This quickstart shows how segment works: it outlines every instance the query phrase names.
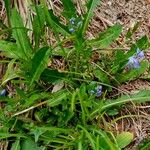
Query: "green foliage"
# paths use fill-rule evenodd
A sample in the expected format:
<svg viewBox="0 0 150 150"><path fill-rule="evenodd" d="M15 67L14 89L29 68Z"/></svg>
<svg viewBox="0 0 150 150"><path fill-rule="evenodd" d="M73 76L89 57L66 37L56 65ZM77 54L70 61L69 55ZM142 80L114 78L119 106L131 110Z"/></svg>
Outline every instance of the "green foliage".
<svg viewBox="0 0 150 150"><path fill-rule="evenodd" d="M45 18L43 10L41 5L37 5L39 6L35 6L36 14L36 15L33 20L33 31L35 44L34 48L35 50L39 48L40 41L41 39L42 34L43 36L45 22Z"/></svg>
<svg viewBox="0 0 150 150"><path fill-rule="evenodd" d="M33 81L38 81L42 72L43 72L46 67L47 69L47 66L49 58L50 52L49 47L44 47L42 48L35 53L31 61L31 65L30 76L29 75L30 81L30 86L35 82Z"/></svg>
<svg viewBox="0 0 150 150"><path fill-rule="evenodd" d="M99 47L100 48L107 48L114 40L118 38L121 33L122 29L121 25L116 24L116 25L113 26L109 28L105 31L99 34L99 37L96 39L94 39L90 41L88 41L88 45L89 44L93 46L94 45Z"/></svg>
<svg viewBox="0 0 150 150"><path fill-rule="evenodd" d="M149 149L150 143L150 138L149 137L141 141L139 145L137 146L137 150L145 150Z"/></svg>
<svg viewBox="0 0 150 150"><path fill-rule="evenodd" d="M91 18L93 17L94 11L97 6L100 2L100 0L89 0L87 4L87 13L85 14L83 26L82 33L82 35L84 35L88 27L88 25L90 21Z"/></svg>
<svg viewBox="0 0 150 150"><path fill-rule="evenodd" d="M69 19L73 17L76 17L76 10L75 6L72 1L73 0L67 0L69 1L63 0L62 1L64 8L63 14L65 17L65 18Z"/></svg>
<svg viewBox="0 0 150 150"><path fill-rule="evenodd" d="M17 47L18 45L19 53L21 56L21 58L27 60L31 58L32 54L32 48L30 43L29 38L27 35L27 29L24 27L22 19L16 9L13 9L12 11L11 22L12 30L12 34L16 41Z"/></svg>
<svg viewBox="0 0 150 150"><path fill-rule="evenodd" d="M133 134L129 132L122 132L122 133L117 135L116 140L120 148L120 149L124 148L129 144L132 142L133 138Z"/></svg>
<svg viewBox="0 0 150 150"><path fill-rule="evenodd" d="M138 68L127 69L127 64L130 58L137 54L137 48L144 50L149 48L150 44L148 38L144 36L131 45L131 49L126 52L120 49L121 45L116 49L111 49L111 45L115 42L121 33L122 29L121 25L117 24L100 33L98 37L91 40L86 38L86 34L90 21L93 17L95 8L99 5L100 0L89 0L87 4L87 12L81 16L78 15L75 5L71 0L63 0L62 4L64 8L62 14L66 19L66 24L63 23L53 10L49 10L45 0L41 0L40 4L32 5L34 14L31 18L32 26L29 30L25 25L22 18L16 8L8 10L10 6L9 1L5 0L6 8L12 33L10 39L6 40L0 40L1 53L6 57L2 61L6 61L7 68L1 82L1 86L11 85L13 92L5 96L0 96L0 102L1 106L0 113L0 139L10 141L11 150L25 150L29 149L33 150L56 149L70 149L119 150L124 148L133 141L133 135L128 132L124 132L117 135L115 132L108 132L107 128L100 129L101 125L106 113L111 116L119 114L119 108L127 103L142 103L150 101L150 91L141 91L137 94L133 95L124 95L112 100L108 99L109 92L122 83L135 79L143 74L149 67L149 63L145 60L140 60ZM137 30L137 25L127 34L127 39L131 39L131 34ZM96 88L102 85L102 92L97 97ZM53 38L51 43L48 40L47 29ZM93 57L96 50L100 58L96 60ZM62 68L57 66L62 62ZM108 48L110 49L109 54L106 54ZM28 34L32 32L33 38ZM69 22L72 17L74 22Z"/></svg>

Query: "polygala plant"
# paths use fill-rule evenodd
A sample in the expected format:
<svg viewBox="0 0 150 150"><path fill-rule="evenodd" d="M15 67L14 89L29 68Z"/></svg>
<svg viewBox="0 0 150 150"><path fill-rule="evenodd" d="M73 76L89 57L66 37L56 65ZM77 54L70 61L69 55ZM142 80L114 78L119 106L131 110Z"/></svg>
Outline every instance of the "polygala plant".
<svg viewBox="0 0 150 150"><path fill-rule="evenodd" d="M111 110L117 110L117 114L124 104L131 102L134 103L142 103L150 101L150 91L141 91L135 95L128 95L123 92L124 96L109 100L108 96L119 84L135 79L143 74L149 68L149 63L144 56L144 50L150 47L149 39L145 35L131 45L130 50L122 51L120 45L115 49L111 50L111 46L119 37L122 31L121 25L117 24L110 27L92 39L88 39L87 34L91 20L94 15L95 8L100 4L100 0L88 0L85 13L80 16L76 10L76 6L72 0L62 0L62 16L58 17L52 9L49 9L45 0L41 0L38 4L32 3L30 16L31 27L25 26L22 18L16 7L10 10L10 0L4 0L7 13L8 24L2 33L7 32L8 36L5 40L0 40L0 44L1 54L4 56L0 62L6 65L7 69L1 81L0 102L0 137L1 141L6 141L7 145L7 149L16 150L30 150L63 149L81 149L85 150L89 149L96 150L119 150L123 149L133 141L133 133L127 132L116 133L111 130L111 124L106 121L105 118ZM95 61L93 58L95 51L100 57ZM107 48L111 51L110 55L106 55ZM132 32L127 38L126 42L131 39ZM58 66L62 60L63 69ZM49 36L54 38L49 43ZM8 88L11 84L12 92Z"/></svg>

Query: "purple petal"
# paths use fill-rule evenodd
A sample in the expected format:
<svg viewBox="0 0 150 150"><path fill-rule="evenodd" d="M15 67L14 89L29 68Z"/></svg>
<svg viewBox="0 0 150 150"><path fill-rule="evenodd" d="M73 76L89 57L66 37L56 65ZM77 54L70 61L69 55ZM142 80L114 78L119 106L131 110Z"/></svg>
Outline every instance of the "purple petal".
<svg viewBox="0 0 150 150"><path fill-rule="evenodd" d="M98 86L96 89L97 91L96 96L99 97L102 95L102 86Z"/></svg>
<svg viewBox="0 0 150 150"><path fill-rule="evenodd" d="M144 59L145 55L144 57L144 53L145 52L141 51L138 47L137 50L136 54L139 59Z"/></svg>
<svg viewBox="0 0 150 150"><path fill-rule="evenodd" d="M72 18L69 20L72 25L76 24L75 23L75 20L77 19L74 18Z"/></svg>
<svg viewBox="0 0 150 150"><path fill-rule="evenodd" d="M129 59L128 63L127 64L128 69L139 68L140 66L139 60L133 56L132 55Z"/></svg>

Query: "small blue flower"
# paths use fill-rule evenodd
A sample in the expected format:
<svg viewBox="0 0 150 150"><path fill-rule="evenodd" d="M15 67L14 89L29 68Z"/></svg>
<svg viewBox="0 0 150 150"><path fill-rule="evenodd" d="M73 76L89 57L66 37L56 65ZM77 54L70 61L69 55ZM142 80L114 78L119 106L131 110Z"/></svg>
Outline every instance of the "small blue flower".
<svg viewBox="0 0 150 150"><path fill-rule="evenodd" d="M69 20L72 25L76 24L75 23L75 20L77 19L74 18L72 18Z"/></svg>
<svg viewBox="0 0 150 150"><path fill-rule="evenodd" d="M72 27L71 29L70 27L69 32L74 33L75 31Z"/></svg>
<svg viewBox="0 0 150 150"><path fill-rule="evenodd" d="M129 69L134 69L135 68L136 69L140 67L140 65L139 60L134 56L130 56L132 57L129 57L127 65L128 70Z"/></svg>
<svg viewBox="0 0 150 150"><path fill-rule="evenodd" d="M0 93L0 96L6 96L7 91L5 90L7 89L3 89Z"/></svg>
<svg viewBox="0 0 150 150"><path fill-rule="evenodd" d="M102 86L101 85L97 87L96 90L96 96L99 97L102 95Z"/></svg>
<svg viewBox="0 0 150 150"><path fill-rule="evenodd" d="M97 86L94 90L90 90L89 93L96 96L96 97L100 97L102 94L102 86L100 85L101 86Z"/></svg>
<svg viewBox="0 0 150 150"><path fill-rule="evenodd" d="M142 52L139 48L137 48L136 53L137 58L142 60L143 59L145 58L144 54L143 50Z"/></svg>

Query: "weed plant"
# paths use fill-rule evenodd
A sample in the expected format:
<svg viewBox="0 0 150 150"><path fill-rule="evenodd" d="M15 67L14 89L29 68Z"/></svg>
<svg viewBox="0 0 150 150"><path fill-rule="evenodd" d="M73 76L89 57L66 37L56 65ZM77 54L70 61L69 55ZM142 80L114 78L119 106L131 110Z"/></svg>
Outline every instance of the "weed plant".
<svg viewBox="0 0 150 150"><path fill-rule="evenodd" d="M4 25L5 27L1 34L7 32L9 36L4 40L0 40L1 55L5 56L0 62L7 65L7 69L1 81L1 91L0 102L1 106L0 113L0 139L8 142L8 149L15 150L22 150L71 149L85 150L89 149L96 150L119 150L125 148L133 139L133 134L129 132L115 133L110 130L109 125L103 122L106 114L109 115L111 110L115 110L119 111L123 105L130 102L137 103L142 103L150 101L150 91L141 91L135 95L128 95L124 92L124 96L109 100L107 95L116 87L122 83L133 80L142 75L148 69L149 64L144 57L144 50L150 47L150 43L145 35L132 44L129 50L123 52L121 45L111 49L111 44L118 40L122 30L121 25L117 24L110 27L93 39L87 37L88 28L94 13L95 8L100 4L100 0L89 0L86 5L86 13L79 16L76 10L74 3L70 0L62 0L63 7L63 11L62 15L65 19L66 23L62 23L59 17L50 9L46 6L46 2L43 0L37 5L33 5L34 16L31 18L32 28L27 28L24 24L20 15L16 8L10 9L10 0L5 0L5 5L7 12L8 25ZM124 40L127 42L131 40L131 37L137 28L135 27L129 30ZM53 65L55 59L63 60L63 69ZM55 39L53 43L48 42L48 35L45 34L48 29ZM7 88L10 84L13 92L7 93ZM98 59L93 58L95 53L98 54ZM28 35L32 32L32 37ZM109 50L109 55L105 54Z"/></svg>

